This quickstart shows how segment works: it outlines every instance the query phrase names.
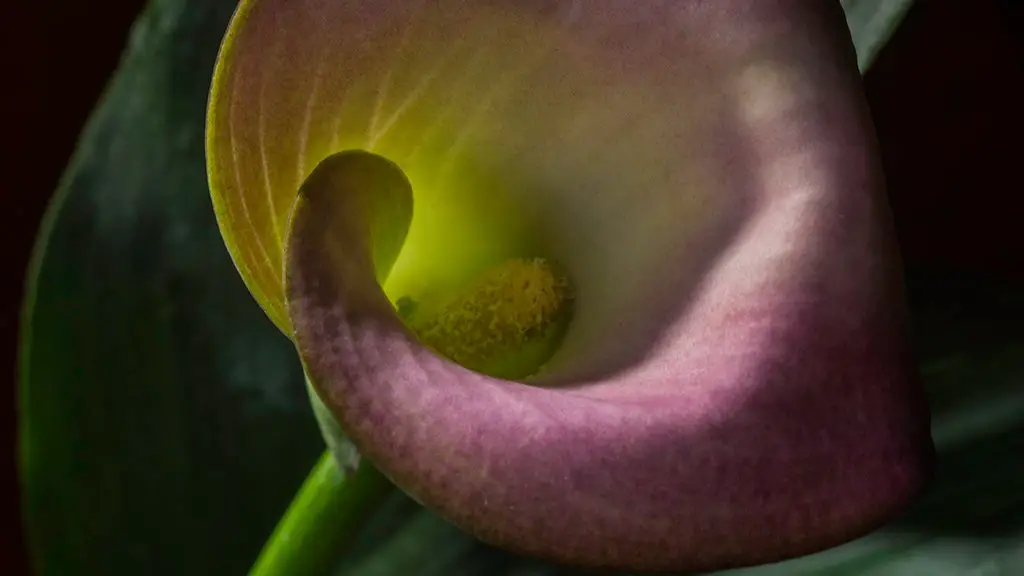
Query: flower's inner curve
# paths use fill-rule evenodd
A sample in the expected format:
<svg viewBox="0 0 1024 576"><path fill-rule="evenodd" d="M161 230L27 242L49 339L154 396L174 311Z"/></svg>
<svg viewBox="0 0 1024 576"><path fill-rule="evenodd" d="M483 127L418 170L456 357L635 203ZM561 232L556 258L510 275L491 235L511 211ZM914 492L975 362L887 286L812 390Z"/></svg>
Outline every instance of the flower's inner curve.
<svg viewBox="0 0 1024 576"><path fill-rule="evenodd" d="M444 204L434 201L438 198L416 193L401 166L380 155L361 150L346 150L329 156L319 163L304 183L298 197L319 197L319 217L329 220L337 240L325 244L325 265L344 260L330 257L330 252L343 251L358 259L367 258L372 264L376 283L392 303L396 314L427 348L467 368L493 377L521 380L533 375L557 350L569 324L574 290L564 269L553 263L554 259L534 247L538 240L516 244L496 225L474 239L482 255L493 254L481 262L464 262L457 258L429 261L427 267L420 263L420 278L415 291L394 281L393 266L404 255L422 248L422 242L435 243L433 249L444 251L448 235L418 237L407 234L416 221ZM461 216L472 221L500 221L500 212L482 209L496 204L484 202ZM357 274L354 268L342 271L346 275ZM457 227L461 221L454 219L449 228ZM452 284L451 279L462 277L466 280ZM540 222L529 227L540 232Z"/></svg>

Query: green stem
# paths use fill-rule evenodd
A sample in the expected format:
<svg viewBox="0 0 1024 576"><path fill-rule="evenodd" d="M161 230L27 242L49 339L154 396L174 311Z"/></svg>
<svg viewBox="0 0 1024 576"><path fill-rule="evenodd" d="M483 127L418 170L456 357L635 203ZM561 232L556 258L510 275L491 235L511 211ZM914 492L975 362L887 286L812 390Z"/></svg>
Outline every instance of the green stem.
<svg viewBox="0 0 1024 576"><path fill-rule="evenodd" d="M392 490L392 484L368 461L362 459L355 473L347 476L339 469L331 453L327 450L319 459L262 550L248 576L320 576L330 574L338 563L345 548L360 527Z"/></svg>

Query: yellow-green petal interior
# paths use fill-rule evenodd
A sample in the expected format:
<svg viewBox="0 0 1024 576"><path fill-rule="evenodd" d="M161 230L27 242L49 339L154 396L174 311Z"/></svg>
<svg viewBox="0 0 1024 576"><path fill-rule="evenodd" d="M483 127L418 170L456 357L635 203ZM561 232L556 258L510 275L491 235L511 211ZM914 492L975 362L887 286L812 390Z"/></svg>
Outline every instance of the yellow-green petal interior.
<svg viewBox="0 0 1024 576"><path fill-rule="evenodd" d="M632 342L641 347L675 311L665 303L681 298L676 287L701 267L700 248L736 214L744 175L731 170L735 146L726 140L742 112L742 65L734 77L687 58L665 59L657 54L688 51L687 38L668 29L624 52L614 32L622 24L620 15L562 9L553 4L459 0L409 2L293 0L242 0L219 56L209 108L207 146L211 190L220 228L243 279L268 315L286 335L292 335L284 303L282 249L296 192L315 167L328 156L346 150L368 150L397 164L413 189L413 213L408 233L383 287L391 302L442 307L466 294L495 269L540 258L558 266L558 274L572 284L572 325L552 329L535 342L564 340L550 366L571 379L626 353Z"/></svg>
<svg viewBox="0 0 1024 576"><path fill-rule="evenodd" d="M284 309L282 283L282 248L290 211L299 186L321 159L341 150L363 149L398 163L415 190L415 214L406 242L384 288L394 301L403 296L429 301L466 284L483 271L505 260L543 255L547 238L537 208L521 201L524 187L532 186L514 167L499 162L479 140L487 132L485 113L518 70L528 66L540 48L509 54L485 39L492 31L482 24L458 29L425 12L396 11L393 27L381 25L372 34L330 26L313 11L291 10L282 3L250 1L241 4L227 35L217 65L208 118L208 159L213 200L224 239L246 284L271 319L288 335L290 326ZM511 19L481 15L503 24L503 34L521 38L537 33Z"/></svg>

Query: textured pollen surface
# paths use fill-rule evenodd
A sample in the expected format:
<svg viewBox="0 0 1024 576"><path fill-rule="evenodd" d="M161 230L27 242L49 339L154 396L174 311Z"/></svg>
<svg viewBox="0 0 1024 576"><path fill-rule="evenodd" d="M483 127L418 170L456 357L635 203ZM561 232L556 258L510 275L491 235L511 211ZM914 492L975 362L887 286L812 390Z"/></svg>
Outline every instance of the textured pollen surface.
<svg viewBox="0 0 1024 576"><path fill-rule="evenodd" d="M544 336L565 310L572 297L571 286L567 278L544 258L510 260L487 271L464 291L442 306L438 312L419 322L413 322L413 327L422 342L440 354L466 367L479 370L496 356L513 353L528 343Z"/></svg>

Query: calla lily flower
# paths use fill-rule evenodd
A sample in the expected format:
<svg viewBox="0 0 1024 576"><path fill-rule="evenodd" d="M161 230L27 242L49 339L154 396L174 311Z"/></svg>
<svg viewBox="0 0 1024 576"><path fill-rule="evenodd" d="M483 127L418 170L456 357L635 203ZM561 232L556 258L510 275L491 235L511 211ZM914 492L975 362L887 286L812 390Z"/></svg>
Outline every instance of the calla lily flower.
<svg viewBox="0 0 1024 576"><path fill-rule="evenodd" d="M489 0L243 0L226 35L216 70L208 118L208 163L214 205L224 239L247 286L273 322L293 340L317 398L366 459L412 497L482 540L513 551L583 566L640 570L707 570L775 561L831 547L872 530L902 510L928 480L932 458L928 413L906 334L901 272L856 60L838 0L577 2Z"/></svg>

